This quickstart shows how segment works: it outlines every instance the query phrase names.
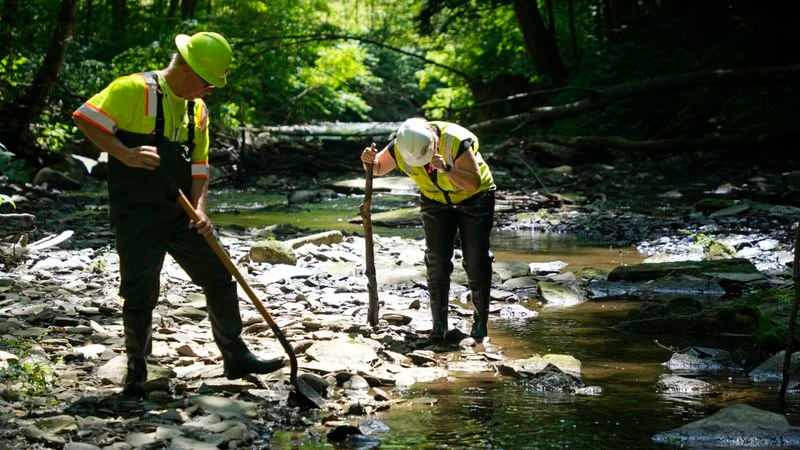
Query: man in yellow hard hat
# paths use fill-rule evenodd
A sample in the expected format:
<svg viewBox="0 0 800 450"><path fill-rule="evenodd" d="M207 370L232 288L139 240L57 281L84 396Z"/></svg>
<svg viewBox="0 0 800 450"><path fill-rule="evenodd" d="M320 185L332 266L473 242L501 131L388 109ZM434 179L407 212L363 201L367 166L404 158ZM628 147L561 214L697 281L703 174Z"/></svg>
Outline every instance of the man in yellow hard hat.
<svg viewBox="0 0 800 450"><path fill-rule="evenodd" d="M142 383L147 379L147 357L151 350L152 312L158 301L160 274L166 252L170 254L205 293L213 335L223 357L225 375L232 379L255 373L268 373L283 367L283 358L264 360L251 353L240 336L242 328L236 285L227 270L202 237L214 231L205 213L209 176L208 156L209 142L209 115L203 97L226 85L232 52L228 42L218 33L200 32L191 36L180 34L175 39L177 50L167 68L158 71L138 73L117 79L78 108L73 114L74 121L91 141L109 154L108 182L111 224L120 260L120 295L124 298L123 321L128 362L123 394L135 396L143 395ZM192 222L174 199L176 186L186 192L200 219Z"/></svg>
<svg viewBox="0 0 800 450"><path fill-rule="evenodd" d="M430 121L420 118L410 118L402 123L396 133L396 138L378 153L374 146L365 148L360 155L363 165L372 164L373 175L384 175L397 168L414 180L420 190L420 207L426 245L425 260L432 318L431 341L445 340L448 329L448 317L450 276L453 270L452 258L457 234L460 238L463 255L463 265L467 274L473 307L473 324L469 335L480 343L488 336L488 320L492 271L492 257L490 251L490 236L493 225L496 187L490 169L479 152L478 136L458 124L441 121Z"/></svg>

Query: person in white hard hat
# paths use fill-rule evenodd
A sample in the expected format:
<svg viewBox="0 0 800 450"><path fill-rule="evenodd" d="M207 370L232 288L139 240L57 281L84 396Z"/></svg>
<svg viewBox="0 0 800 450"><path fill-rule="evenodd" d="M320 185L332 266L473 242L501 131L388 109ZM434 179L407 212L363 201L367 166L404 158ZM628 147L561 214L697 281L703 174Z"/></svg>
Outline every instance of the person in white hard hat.
<svg viewBox="0 0 800 450"><path fill-rule="evenodd" d="M421 213L426 244L425 259L433 325L430 337L435 341L444 340L448 329L448 313L450 278L453 268L452 259L457 233L460 239L463 256L463 265L467 273L474 308L472 328L470 334L479 343L487 337L492 267L492 257L490 251L490 235L493 225L496 187L490 170L480 154L478 137L458 124L439 121L427 121L421 118L410 118L399 127L394 140L378 152L373 144L362 151L361 160L366 170L371 163L374 176L382 176L397 168L415 181L421 194Z"/></svg>

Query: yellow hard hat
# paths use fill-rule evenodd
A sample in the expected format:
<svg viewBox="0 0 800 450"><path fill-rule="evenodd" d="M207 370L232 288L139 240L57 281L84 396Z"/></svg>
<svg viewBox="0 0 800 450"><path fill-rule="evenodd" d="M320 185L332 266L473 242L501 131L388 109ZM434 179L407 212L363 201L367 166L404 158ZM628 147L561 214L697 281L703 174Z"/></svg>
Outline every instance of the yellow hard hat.
<svg viewBox="0 0 800 450"><path fill-rule="evenodd" d="M223 36L214 32L199 32L191 36L183 34L176 36L175 42L181 56L196 73L207 82L216 87L222 87L226 86L228 72L232 59L232 51L230 46Z"/></svg>

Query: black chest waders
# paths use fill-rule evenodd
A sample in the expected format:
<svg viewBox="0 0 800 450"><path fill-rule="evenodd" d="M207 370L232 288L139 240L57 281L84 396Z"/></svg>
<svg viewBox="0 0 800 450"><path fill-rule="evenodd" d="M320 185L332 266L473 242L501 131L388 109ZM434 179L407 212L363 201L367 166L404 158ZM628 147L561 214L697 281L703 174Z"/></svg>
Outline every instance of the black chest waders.
<svg viewBox="0 0 800 450"><path fill-rule="evenodd" d="M227 269L196 229L189 227L189 218L175 199L177 187L190 194L192 185L190 153L194 146L194 101L188 102L188 141L182 144L164 139L163 94L159 86L157 93L157 107L155 131L152 136L118 131L116 136L128 146L151 145L157 147L161 165L154 171L128 167L113 158L109 162L109 192L112 227L117 240L121 279L120 295L124 298L123 319L128 366L123 393L134 396L144 396L142 384L147 378L146 356L151 353L152 312L157 303L160 287L160 274L166 253L170 254L196 284L203 288L213 335L223 357L225 375L233 379L252 373L267 373L283 368L283 358L264 360L251 353L241 337L242 326L236 285ZM151 72L144 74L148 83L158 85L157 73Z"/></svg>

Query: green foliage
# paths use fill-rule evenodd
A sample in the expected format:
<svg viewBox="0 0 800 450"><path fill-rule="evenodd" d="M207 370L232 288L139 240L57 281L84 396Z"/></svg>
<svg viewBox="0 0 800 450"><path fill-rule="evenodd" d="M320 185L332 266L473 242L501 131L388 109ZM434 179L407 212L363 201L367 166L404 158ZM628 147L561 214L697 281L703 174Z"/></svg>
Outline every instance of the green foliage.
<svg viewBox="0 0 800 450"><path fill-rule="evenodd" d="M41 363L31 356L30 352L33 347L38 344L38 340L31 338L0 339L0 347L16 354L19 359L9 361L7 367L0 367L0 382L10 386L14 386L15 390L24 397L28 398L48 392L56 378L56 374L52 368Z"/></svg>
<svg viewBox="0 0 800 450"><path fill-rule="evenodd" d="M29 181L33 168L25 167L25 161L21 159L15 159L16 157L13 153L9 151L0 143L0 173L9 179L10 181L23 183Z"/></svg>

